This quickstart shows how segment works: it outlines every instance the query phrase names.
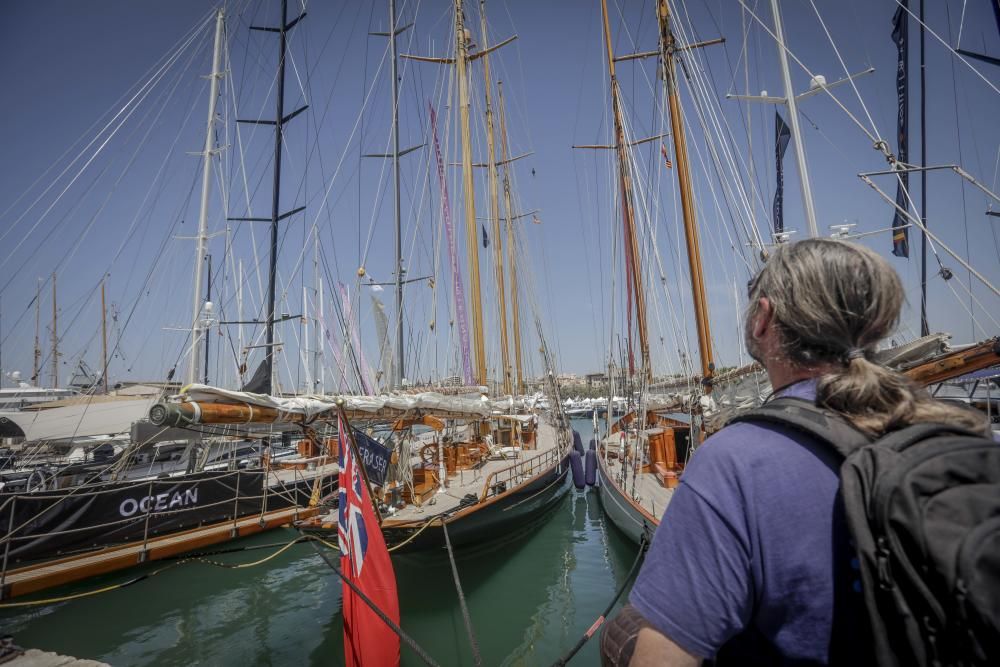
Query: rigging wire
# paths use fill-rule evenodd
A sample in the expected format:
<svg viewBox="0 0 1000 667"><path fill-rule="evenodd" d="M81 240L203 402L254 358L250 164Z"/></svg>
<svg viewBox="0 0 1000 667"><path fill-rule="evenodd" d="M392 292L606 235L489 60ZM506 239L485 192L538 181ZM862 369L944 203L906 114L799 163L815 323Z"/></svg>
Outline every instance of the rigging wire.
<svg viewBox="0 0 1000 667"><path fill-rule="evenodd" d="M986 85L1000 96L1000 89L995 85L965 58L940 37L932 28L927 25L903 3L899 0L894 0L896 4L903 8L916 22L940 42L951 55L959 60L975 73ZM738 1L743 2L743 0Z"/></svg>
<svg viewBox="0 0 1000 667"><path fill-rule="evenodd" d="M956 130L959 164L964 164L962 141L961 123L959 117L957 81L954 60L949 58L952 76L953 99L956 122ZM962 218L966 256L971 258L970 249L966 195L965 179L960 179L962 210ZM976 341L976 319L973 314L972 287L972 274L968 271L968 289L970 301L968 310L971 322L971 338ZM949 36L951 33L951 19L950 6L945 4ZM958 299L957 292L952 288L955 293Z"/></svg>
<svg viewBox="0 0 1000 667"><path fill-rule="evenodd" d="M103 151L113 138L135 112L139 108L139 104L148 97L154 86L164 77L171 67L187 49L201 31L192 33L191 38L183 44L183 48L176 50L168 61L129 101L84 149L89 149L100 137L104 135L112 124L117 121L117 125L100 144L95 152L90 157L44 212L40 214L31 227L14 246L5 258L0 262L0 266L5 265L17 252L24 243L44 220L73 184L82 176L84 172ZM30 209L24 212L8 229L4 236L0 236L0 240L29 213ZM0 293L9 286L10 280L0 289ZM206 26L201 26L203 31Z"/></svg>
<svg viewBox="0 0 1000 667"><path fill-rule="evenodd" d="M877 150L888 150L886 142L876 135L869 131L867 127L830 91L828 87L824 87L823 91L848 117L873 144ZM766 31L785 52L811 79L815 79L815 74L807 68L804 64L786 44L781 44L772 30L746 5L745 0L737 0L757 23Z"/></svg>
<svg viewBox="0 0 1000 667"><path fill-rule="evenodd" d="M814 0L809 0L815 14L834 52L847 80L855 94L871 126L873 134L877 136L881 135L854 81L838 48L829 31L823 18L815 4Z"/></svg>
<svg viewBox="0 0 1000 667"><path fill-rule="evenodd" d="M13 231L17 225L66 174L69 170L97 140L134 101L151 82L157 79L157 73L172 66L171 62L187 49L201 31L207 30L214 15L214 9L206 14L186 33L124 93L112 104L111 108L100 116L59 157L0 214L0 218L4 217L48 175L79 143L83 141L98 124L127 98L130 98L107 123L96 133L94 137L58 175L49 180L49 184L28 207L0 236L0 243Z"/></svg>
<svg viewBox="0 0 1000 667"><path fill-rule="evenodd" d="M102 206L92 217L84 233L78 236L68 254L64 254L55 267L56 272L62 266L69 261L79 248L99 216L101 211L107 204L117 186L128 172L140 152L145 146L155 125L167 103L174 95L180 82L184 78L192 63L195 54L192 50L186 66L178 75L173 87L161 94L159 100L155 100L156 103L146 110L143 120L147 119L149 114L155 111L154 123L150 124L146 132L116 181L115 185ZM124 250L128 241L132 238L143 209L157 184L165 166L175 151L179 138L191 115L193 108L188 104L188 113L183 120L182 124L157 172L153 182L136 212L128 231L123 238L122 242L103 272L101 277L90 291L88 296L80 304L79 308L58 340L61 344L66 337L74 329L74 325L83 314L89 303L97 292L104 275L109 275L112 269ZM77 204L77 208L82 205L83 199L93 188L93 183L81 197ZM100 173L99 178L109 170L113 163L109 162ZM18 322L27 313L34 301L33 299L19 318ZM116 342L109 358L113 358L120 343ZM48 363L50 351L46 351L44 360ZM128 137L134 136L138 130L138 125ZM158 199L159 194L162 190L162 184L154 200ZM53 228L46 237L53 233ZM80 355L85 354L86 347Z"/></svg>

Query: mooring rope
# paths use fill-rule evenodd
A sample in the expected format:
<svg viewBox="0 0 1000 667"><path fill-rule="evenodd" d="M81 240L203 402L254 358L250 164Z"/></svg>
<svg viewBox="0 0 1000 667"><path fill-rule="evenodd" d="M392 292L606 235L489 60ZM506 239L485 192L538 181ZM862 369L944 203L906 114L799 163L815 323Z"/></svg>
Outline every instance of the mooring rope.
<svg viewBox="0 0 1000 667"><path fill-rule="evenodd" d="M646 527L645 526L640 539L640 545L634 561L625 579L612 599L603 612L587 630L570 651L553 663L553 667L564 667L599 630L638 570L639 565L649 545Z"/></svg>
<svg viewBox="0 0 1000 667"><path fill-rule="evenodd" d="M338 566L333 563L319 548L315 542L319 542L330 548L339 550L338 546L320 538L313 536L311 543L316 552L341 580L349 586L354 593L372 609L387 626L398 636L428 665L439 667L438 663L433 660L419 644L408 635L395 623L366 595L358 588L356 584L346 577Z"/></svg>
<svg viewBox="0 0 1000 667"><path fill-rule="evenodd" d="M202 552L164 559L174 561L165 566L137 576L123 582L88 591L68 595L29 601L0 603L0 608L8 608L36 606L59 603L93 596L127 587L154 576L181 564L197 562L227 569L243 569L261 565L272 560L289 549L296 544L317 538L309 536L300 536L287 543L272 543L264 545L248 546L232 549ZM273 553L261 559L247 563L232 564L208 559L206 556L262 549L280 547Z"/></svg>
<svg viewBox="0 0 1000 667"><path fill-rule="evenodd" d="M198 562L227 569L243 569L261 565L272 560L297 544L308 541L323 560L426 664L435 667L440 667L417 643L379 609L372 600L357 588L356 584L346 578L337 566L320 549L315 542L319 542L332 549L339 549L338 545L313 535L303 534L288 543L260 545L188 555L155 570L137 576L123 582L88 591L56 597L28 601L0 603L0 609L36 606L60 603L93 596L124 588L150 578L182 564ZM278 550L261 559L247 563L232 564L208 559L203 556L242 551L253 550L276 546L281 546Z"/></svg>
<svg viewBox="0 0 1000 667"><path fill-rule="evenodd" d="M0 608L13 608L35 606L59 603L92 596L127 587L179 565L187 561L186 559L176 561L151 572L140 575L124 582L103 587L98 589L62 596L37 600L18 602L6 602L0 603Z"/></svg>
<svg viewBox="0 0 1000 667"><path fill-rule="evenodd" d="M445 520L442 518L441 523L445 538L450 563L454 581L456 587L464 621L472 649L475 663L479 667L483 664L473 629L469 612L461 585Z"/></svg>
<svg viewBox="0 0 1000 667"><path fill-rule="evenodd" d="M391 553L401 548L413 540L432 524L432 523L441 518L442 515L437 515L426 520L422 526L414 533L407 538L406 540L387 549Z"/></svg>

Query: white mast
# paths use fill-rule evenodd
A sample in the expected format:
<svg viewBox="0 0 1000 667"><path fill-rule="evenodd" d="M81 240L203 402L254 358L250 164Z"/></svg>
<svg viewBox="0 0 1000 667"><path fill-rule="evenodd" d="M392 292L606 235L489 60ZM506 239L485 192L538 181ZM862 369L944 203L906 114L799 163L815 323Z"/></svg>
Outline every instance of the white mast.
<svg viewBox="0 0 1000 667"><path fill-rule="evenodd" d="M775 30L784 87L784 95L788 110L789 124L795 151L806 221L809 227L810 236L815 238L819 235L814 208L803 143L798 119L796 98L792 87L787 57L785 41L779 5L779 0L771 0L771 6L774 20Z"/></svg>
<svg viewBox="0 0 1000 667"><path fill-rule="evenodd" d="M301 330L300 343L300 362L305 372L305 393L311 393L314 379L312 373L312 366L310 359L312 352L309 345L311 339L309 322L312 313L309 307L308 292L308 287L302 285L302 315L300 319Z"/></svg>
<svg viewBox="0 0 1000 667"><path fill-rule="evenodd" d="M322 298L322 285L320 269L320 250L318 228L314 228L314 301L312 311L314 315L311 385L310 391L314 393L324 393L324 383L322 375L323 336L322 338L323 321Z"/></svg>
<svg viewBox="0 0 1000 667"><path fill-rule="evenodd" d="M203 303L202 288L204 259L207 252L208 235L207 230L208 207L211 181L211 162L213 155L213 134L216 112L216 103L218 95L218 81L225 73L220 70L221 50L224 28L224 10L220 8L217 13L212 72L207 76L210 80L210 92L206 135L203 154L203 173L197 242L193 296L191 347L190 362L187 383L192 383L198 381L200 374L201 349L203 330L201 319Z"/></svg>

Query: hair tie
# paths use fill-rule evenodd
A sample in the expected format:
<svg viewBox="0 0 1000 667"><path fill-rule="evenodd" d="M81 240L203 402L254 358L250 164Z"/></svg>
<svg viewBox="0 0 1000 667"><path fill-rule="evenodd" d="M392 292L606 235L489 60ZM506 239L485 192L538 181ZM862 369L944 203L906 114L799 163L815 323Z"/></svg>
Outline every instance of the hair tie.
<svg viewBox="0 0 1000 667"><path fill-rule="evenodd" d="M848 363L849 363L855 359L861 358L865 358L866 354L862 348L852 348L847 351L845 357Z"/></svg>

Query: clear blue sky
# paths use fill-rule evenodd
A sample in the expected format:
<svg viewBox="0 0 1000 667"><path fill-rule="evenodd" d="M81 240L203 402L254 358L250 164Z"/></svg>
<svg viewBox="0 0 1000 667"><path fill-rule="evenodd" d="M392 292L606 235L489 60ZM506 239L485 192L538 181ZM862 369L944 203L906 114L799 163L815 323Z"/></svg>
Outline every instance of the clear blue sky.
<svg viewBox="0 0 1000 667"><path fill-rule="evenodd" d="M80 357L96 369L100 353L99 284L108 271L108 301L114 305L112 378L161 378L182 357L189 323L193 242L174 238L195 233L201 162L191 155L203 142L211 37L209 3L180 0L168 2L8 2L0 10L0 72L6 92L0 118L7 140L0 162L0 300L3 368L30 375L36 280L58 272L62 382ZM622 278L613 279L612 238L620 237L610 151L575 151L571 145L610 143L608 90L598 2L490 2L490 43L515 33L519 38L490 60L494 78L504 79L512 153L533 152L513 166L519 210L540 210L541 226L524 220L523 312L536 302L562 371L589 372L607 364L612 319L621 335ZM312 249L306 237L315 225L322 240L327 298L342 281L363 311L361 330L369 365L378 366L369 288L358 289L358 266L379 282L392 280L392 200L388 162L358 156L387 151L390 117L385 40L366 33L386 29L387 2L309 2L307 19L292 32L285 112L307 100L311 108L287 127L282 209L308 207L284 226L280 264L281 312L300 313L303 285L311 285ZM763 234L774 186L773 109L720 99L744 91L744 42L750 91L782 94L775 46L759 24L744 25L739 3L701 0L677 5L699 40L725 35L726 45L709 47L689 64L705 74L706 91L736 139L730 147L747 164L751 154L764 205L754 210ZM450 284L447 254L435 245L442 232L433 154L428 147L403 159L404 248L410 277L437 274L436 291L419 282L407 289L407 363L424 376L458 370L455 341L448 335ZM886 166L867 138L832 101L820 94L802 102L803 130L820 229L848 220L861 232L888 227L892 212L855 174ZM961 162L970 173L996 191L1000 95L928 34L928 164ZM721 365L739 362L738 315L748 271L725 231L732 230L717 177L703 166L710 155L693 103L685 102L717 355ZM656 224L665 288L654 258L647 257L656 371L677 370L678 331L693 345L686 265L678 253L673 172L662 168L658 141L635 150L648 184L642 201L661 202ZM894 1L817 3L849 71L877 69L856 83L880 136L895 144L895 49L889 37ZM269 0L229 5L230 85L236 96L219 107L226 119L273 115L274 35L248 32L248 25L274 24L277 1ZM986 198L951 174L935 173L929 179L929 226L994 284L1000 284L1000 219L985 217ZM211 205L210 229L225 229L224 187L230 216L269 216L272 141L270 129L242 126L240 138L219 123L219 142L227 145ZM929 295L931 329L951 331L959 343L996 335L1000 300L974 281L971 324L967 273L942 251L942 261L956 273L950 285L934 277ZM441 141L449 163L457 161L455 116L442 100L443 67L422 63L402 69L401 140L404 147L428 141L428 100L439 106ZM844 72L809 3L784 2L789 49L814 72L834 82ZM124 97L194 28L196 38L73 184L82 162L70 162L101 126L123 107ZM417 25L400 39L400 52L445 55L450 45L450 2L400 2L402 19ZM656 86L656 60L618 64L633 137L661 132L650 89ZM655 49L656 29L652 0L610 2L616 53ZM266 226L235 223L229 272L241 258L247 273L245 318L260 301L253 246L264 263ZM962 30L962 47L1000 56L1000 37L988 2L968 2ZM910 261L890 257L888 234L865 239L890 259L907 283L909 299L901 338L918 329L919 238L912 229ZM806 233L792 148L785 157L785 226ZM929 3L928 24L948 42L957 42L962 1ZM919 161L917 26L911 22L911 162ZM213 333L213 379L231 383L236 331L232 339ZM296 385L299 324L285 324L284 385ZM458 169L446 165L452 214L464 255L462 197ZM481 88L474 87L474 160L485 160ZM497 319L490 286L492 247L482 252L487 328ZM237 319L232 275L213 294L227 319ZM525 315L524 333L532 374L538 371L534 326ZM835 94L867 126L868 118L848 85ZM477 173L477 216L487 216L485 177ZM42 336L51 320L50 282L42 298ZM972 61L993 86L1000 87L1000 69ZM219 235L210 242L218 273L226 242ZM810 78L793 63L793 85L805 91ZM768 2L746 2L770 26ZM468 19L479 41L478 3L470 3ZM490 366L497 364L497 339L489 335ZM878 181L892 196L896 188L885 176ZM392 318L390 290L380 293ZM106 134L81 158L90 159ZM919 202L919 178L910 187Z"/></svg>

